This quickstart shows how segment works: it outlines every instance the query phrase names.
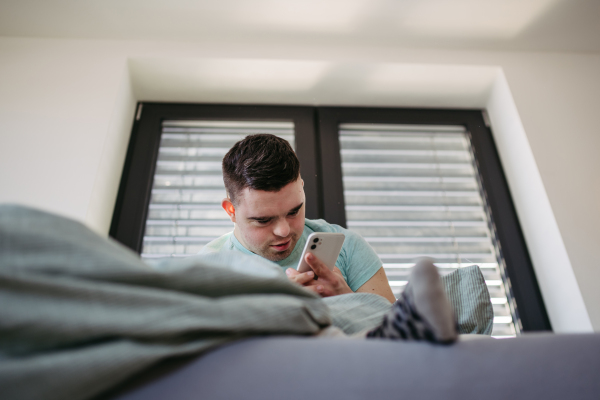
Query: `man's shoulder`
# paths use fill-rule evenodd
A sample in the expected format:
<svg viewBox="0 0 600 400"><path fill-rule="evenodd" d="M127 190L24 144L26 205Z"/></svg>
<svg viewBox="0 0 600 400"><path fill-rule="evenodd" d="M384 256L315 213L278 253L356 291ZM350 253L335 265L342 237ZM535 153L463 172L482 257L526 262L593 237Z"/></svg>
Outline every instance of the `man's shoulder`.
<svg viewBox="0 0 600 400"><path fill-rule="evenodd" d="M357 233L336 224L331 224L322 219L314 220L305 219L305 227L310 229L306 234L307 237L311 230L314 232L324 232L343 233L345 236L345 240L343 246L344 249L362 249L362 246L369 246L364 238Z"/></svg>
<svg viewBox="0 0 600 400"><path fill-rule="evenodd" d="M322 219L313 220L305 219L305 226L312 230L314 232L327 232L342 233L346 236L346 240L350 238L353 241L364 241L363 237L356 233L351 231L336 224L331 224L326 221Z"/></svg>
<svg viewBox="0 0 600 400"><path fill-rule="evenodd" d="M232 235L232 232L229 232L213 240L207 244L200 250L199 254L214 253L224 251L231 250L233 249L233 245L230 240L230 236Z"/></svg>
<svg viewBox="0 0 600 400"><path fill-rule="evenodd" d="M312 230L314 232L337 232L346 233L347 229L335 224L331 224L326 221L322 219L317 219L313 220L309 219L305 219L305 226Z"/></svg>

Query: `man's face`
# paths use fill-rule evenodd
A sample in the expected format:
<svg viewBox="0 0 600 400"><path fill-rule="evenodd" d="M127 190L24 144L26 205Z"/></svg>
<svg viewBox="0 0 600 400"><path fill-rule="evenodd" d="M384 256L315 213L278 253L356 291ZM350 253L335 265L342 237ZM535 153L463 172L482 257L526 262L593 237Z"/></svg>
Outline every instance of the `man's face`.
<svg viewBox="0 0 600 400"><path fill-rule="evenodd" d="M304 229L305 213L305 198L302 179L298 178L295 182L290 183L277 192L270 192L245 188L238 196L237 204L233 207L227 198L223 202L223 206L235 224L234 234L243 246L254 253L272 261L279 261L289 256L293 250Z"/></svg>

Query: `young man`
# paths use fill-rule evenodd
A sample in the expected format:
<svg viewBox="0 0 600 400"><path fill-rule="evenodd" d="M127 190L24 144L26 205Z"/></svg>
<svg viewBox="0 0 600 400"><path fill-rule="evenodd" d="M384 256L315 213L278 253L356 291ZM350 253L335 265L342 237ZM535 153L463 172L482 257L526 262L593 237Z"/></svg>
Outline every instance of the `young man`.
<svg viewBox="0 0 600 400"><path fill-rule="evenodd" d="M456 327L452 311L435 266L428 260L421 260L411 272L411 286L404 291L400 299L396 301L386 277L379 257L362 237L339 226L330 224L322 220L305 220L305 199L299 161L288 142L274 135L259 134L248 136L235 144L223 159L223 176L228 198L222 200L222 206L236 226L233 231L207 244L201 252L237 251L262 257L276 263L284 269L289 279L324 297L357 292L373 293L382 296L394 304L380 326L363 334L369 337L376 337L449 343L456 339ZM317 258L308 253L305 260L313 270L302 274L295 270L308 236L314 232L343 232L346 238L340 254L332 271Z"/></svg>
<svg viewBox="0 0 600 400"><path fill-rule="evenodd" d="M223 159L223 173L227 196L221 204L235 225L234 231L210 242L202 252L229 250L258 255L276 263L284 269L289 278L324 297L355 292L375 293L394 303L395 299L378 256L362 237L337 225L333 225L321 220L305 220L305 197L298 158L288 142L276 136L263 134L249 136L234 145ZM307 238L312 232L344 232L345 240L340 255L332 271L314 256L305 259L314 271L302 273L295 271Z"/></svg>

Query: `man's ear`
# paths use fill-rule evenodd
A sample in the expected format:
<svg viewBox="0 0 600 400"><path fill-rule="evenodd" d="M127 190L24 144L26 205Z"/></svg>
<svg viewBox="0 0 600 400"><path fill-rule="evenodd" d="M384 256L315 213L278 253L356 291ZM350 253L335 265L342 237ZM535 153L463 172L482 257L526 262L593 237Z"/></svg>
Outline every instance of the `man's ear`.
<svg viewBox="0 0 600 400"><path fill-rule="evenodd" d="M229 198L224 198L222 201L222 206L229 216L232 222L236 223L235 212L235 208L233 204Z"/></svg>

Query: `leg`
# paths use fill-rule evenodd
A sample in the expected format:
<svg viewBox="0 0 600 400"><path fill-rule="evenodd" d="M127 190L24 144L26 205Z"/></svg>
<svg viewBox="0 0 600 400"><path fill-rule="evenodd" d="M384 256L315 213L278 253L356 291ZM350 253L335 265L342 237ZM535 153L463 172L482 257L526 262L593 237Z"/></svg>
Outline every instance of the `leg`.
<svg viewBox="0 0 600 400"><path fill-rule="evenodd" d="M367 333L367 337L377 337L406 340L425 340L436 343L453 343L457 337L456 321L450 303L447 298L437 270L430 259L421 259L412 270L410 277L409 284L398 300L394 303L390 312L385 315L381 325Z"/></svg>

